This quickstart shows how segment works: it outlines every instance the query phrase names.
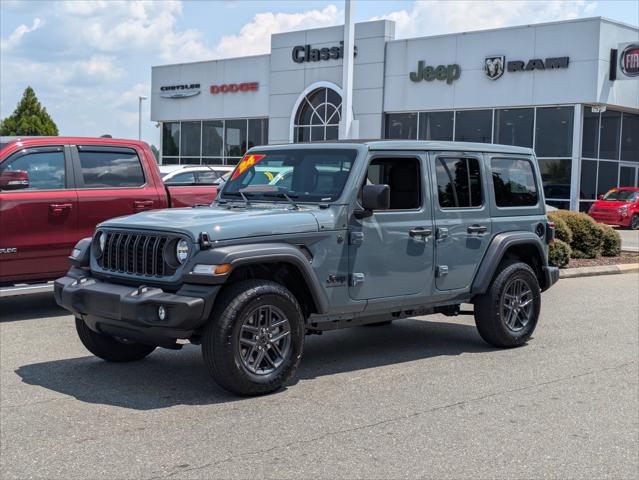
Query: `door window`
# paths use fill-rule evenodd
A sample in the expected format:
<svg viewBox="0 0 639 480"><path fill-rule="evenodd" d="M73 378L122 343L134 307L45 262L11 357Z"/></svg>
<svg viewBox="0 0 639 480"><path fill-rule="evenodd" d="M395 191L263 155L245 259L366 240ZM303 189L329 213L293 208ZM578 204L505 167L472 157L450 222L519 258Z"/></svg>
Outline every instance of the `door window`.
<svg viewBox="0 0 639 480"><path fill-rule="evenodd" d="M172 184L191 184L196 183L195 176L194 172L185 172L176 175L168 180L167 183Z"/></svg>
<svg viewBox="0 0 639 480"><path fill-rule="evenodd" d="M401 210L416 209L420 207L421 203L421 176L419 160L416 158L403 158L385 159L381 158L372 160L368 168L366 184L387 184L390 188L390 210Z"/></svg>
<svg viewBox="0 0 639 480"><path fill-rule="evenodd" d="M202 184L212 185L217 184L222 172L214 171L201 171L203 172L198 172L197 177L197 183Z"/></svg>
<svg viewBox="0 0 639 480"><path fill-rule="evenodd" d="M6 162L0 166L0 172L11 171L27 171L29 184L27 188L18 189L13 191L56 190L65 189L66 184L65 163L64 153L61 151L54 151L50 152L36 152L23 155L13 160Z"/></svg>
<svg viewBox="0 0 639 480"><path fill-rule="evenodd" d="M493 182L496 204L499 207L509 207L532 206L536 205L538 200L537 185L536 187L535 178L531 162L523 159L493 159L491 163Z"/></svg>
<svg viewBox="0 0 639 480"><path fill-rule="evenodd" d="M143 170L138 157L134 151L86 151L80 150L79 155L82 175L85 188L129 188L142 186L145 182Z"/></svg>
<svg viewBox="0 0 639 480"><path fill-rule="evenodd" d="M436 161L436 174L439 204L441 208L475 208L482 206L481 175L479 161L475 158L449 158L439 157Z"/></svg>

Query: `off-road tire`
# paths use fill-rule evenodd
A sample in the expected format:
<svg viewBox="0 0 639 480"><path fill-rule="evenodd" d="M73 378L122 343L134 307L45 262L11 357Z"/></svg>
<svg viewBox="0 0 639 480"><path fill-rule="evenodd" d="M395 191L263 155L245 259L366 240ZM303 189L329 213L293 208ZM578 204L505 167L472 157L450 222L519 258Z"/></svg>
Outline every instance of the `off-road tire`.
<svg viewBox="0 0 639 480"><path fill-rule="evenodd" d="M232 284L220 293L202 338L202 353L205 364L210 374L218 384L229 392L245 396L261 395L275 391L282 387L294 373L302 357L305 333L304 317L299 304L291 292L280 284L265 280L248 280ZM283 361L275 370L267 374L256 374L249 371L245 366L239 352L240 330L244 321L259 306L274 306L284 313L290 325L290 345Z"/></svg>
<svg viewBox="0 0 639 480"><path fill-rule="evenodd" d="M629 228L632 230L639 230L639 214L636 214L635 212L631 218L630 225L629 223Z"/></svg>
<svg viewBox="0 0 639 480"><path fill-rule="evenodd" d="M77 333L83 345L94 355L106 361L119 363L135 361L143 359L155 350L156 346L130 342L121 342L112 337L95 332L89 328L83 320L76 317L75 322Z"/></svg>
<svg viewBox="0 0 639 480"><path fill-rule="evenodd" d="M487 343L497 347L507 348L521 346L530 338L537 324L541 305L541 296L540 289L536 275L529 265L521 262L517 262L501 266L492 281L487 292L477 297L474 303L474 313L476 325L480 335ZM528 323L519 331L514 331L508 327L502 314L504 306L504 296L507 288L514 280L521 280L527 285L531 292L532 306L530 310Z"/></svg>

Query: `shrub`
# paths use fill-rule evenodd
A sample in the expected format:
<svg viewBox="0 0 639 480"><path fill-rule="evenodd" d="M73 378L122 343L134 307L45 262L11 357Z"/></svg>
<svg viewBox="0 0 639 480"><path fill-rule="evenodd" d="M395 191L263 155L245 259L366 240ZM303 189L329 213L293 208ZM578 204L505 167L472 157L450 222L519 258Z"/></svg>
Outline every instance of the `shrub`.
<svg viewBox="0 0 639 480"><path fill-rule="evenodd" d="M565 221L572 234L573 238L570 244L573 258L597 258L601 253L604 241L601 228L592 218L584 213L562 210L553 213Z"/></svg>
<svg viewBox="0 0 639 480"><path fill-rule="evenodd" d="M551 212L547 215L550 221L555 223L555 237L560 240L568 244L571 244L573 240L573 236L572 232L565 221L558 215L556 213L558 212Z"/></svg>
<svg viewBox="0 0 639 480"><path fill-rule="evenodd" d="M549 264L553 266L559 267L563 267L567 266L570 260L571 256L571 249L569 245L563 241L558 239L554 239L556 240L549 246Z"/></svg>
<svg viewBox="0 0 639 480"><path fill-rule="evenodd" d="M609 226L603 224L599 224L603 238L602 255L608 257L612 257L619 256L621 252L621 241L620 234L616 230Z"/></svg>

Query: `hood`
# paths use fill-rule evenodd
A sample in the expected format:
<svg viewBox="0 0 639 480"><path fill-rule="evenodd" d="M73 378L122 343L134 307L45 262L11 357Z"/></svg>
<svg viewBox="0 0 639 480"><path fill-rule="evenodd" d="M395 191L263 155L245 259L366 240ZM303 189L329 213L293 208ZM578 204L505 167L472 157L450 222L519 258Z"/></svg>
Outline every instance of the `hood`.
<svg viewBox="0 0 639 480"><path fill-rule="evenodd" d="M99 226L114 228L187 232L196 240L203 230L208 233L212 241L280 234L314 232L318 231L318 223L314 215L308 209L292 210L288 208L264 208L256 207L227 209L222 207L209 207L207 208L187 208L156 210L144 212L129 216L116 218L104 222Z"/></svg>

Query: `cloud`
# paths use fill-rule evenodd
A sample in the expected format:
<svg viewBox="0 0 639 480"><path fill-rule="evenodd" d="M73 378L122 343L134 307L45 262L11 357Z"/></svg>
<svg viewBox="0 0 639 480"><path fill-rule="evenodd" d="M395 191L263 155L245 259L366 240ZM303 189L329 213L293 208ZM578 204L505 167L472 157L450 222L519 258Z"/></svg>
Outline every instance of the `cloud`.
<svg viewBox="0 0 639 480"><path fill-rule="evenodd" d="M337 25L343 22L344 12L339 9L335 5L331 4L320 10L316 9L294 14L284 13L260 13L255 15L252 21L243 26L237 35L224 36L219 42L214 51L217 58L269 53L270 49L270 36L275 33Z"/></svg>
<svg viewBox="0 0 639 480"><path fill-rule="evenodd" d="M586 0L560 0L504 1L462 0L458 1L440 0L431 0L427 1L416 1L411 10L398 10L382 16L372 18L371 20L388 19L396 22L396 38L403 38L496 28L508 26L578 18L592 13L596 5L596 1Z"/></svg>
<svg viewBox="0 0 639 480"><path fill-rule="evenodd" d="M33 32L39 28L43 27L44 22L39 18L37 17L33 20L31 28L23 24L19 25L6 39L0 39L0 50L5 51L14 48L19 45L24 36L29 33Z"/></svg>

